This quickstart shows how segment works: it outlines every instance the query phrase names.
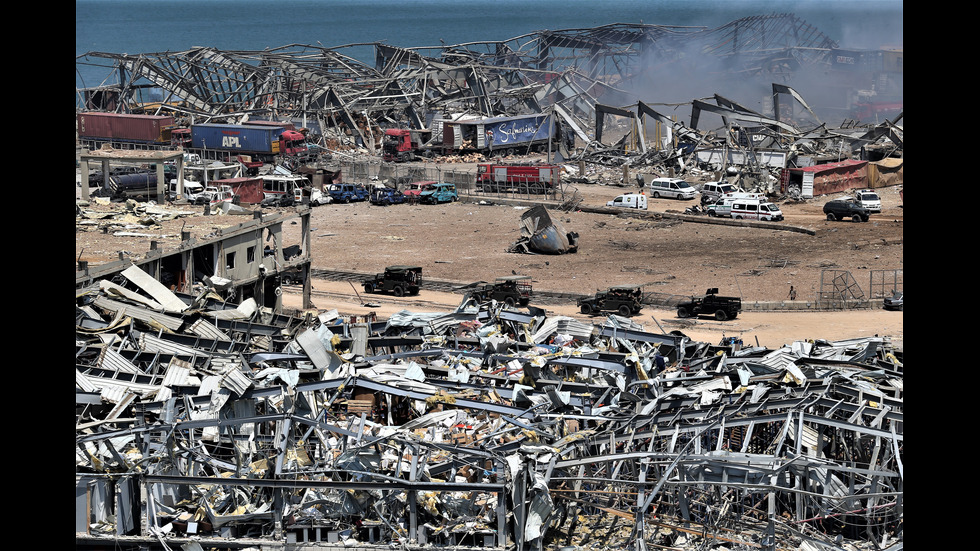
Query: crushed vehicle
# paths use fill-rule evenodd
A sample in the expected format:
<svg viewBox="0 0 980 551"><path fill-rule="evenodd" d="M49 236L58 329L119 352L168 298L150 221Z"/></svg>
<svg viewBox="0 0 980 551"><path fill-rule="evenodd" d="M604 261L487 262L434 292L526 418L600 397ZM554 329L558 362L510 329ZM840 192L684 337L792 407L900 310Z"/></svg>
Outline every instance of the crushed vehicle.
<svg viewBox="0 0 980 551"><path fill-rule="evenodd" d="M624 317L630 317L637 314L641 311L642 290L640 285L622 285L611 287L604 291L599 291L593 296L579 300L577 304L582 314L593 315L608 311L615 312Z"/></svg>
<svg viewBox="0 0 980 551"><path fill-rule="evenodd" d="M419 293L422 280L422 268L418 266L394 265L385 268L384 272L378 274L373 278L362 283L364 291L368 293L391 293L399 297L407 295L415 295Z"/></svg>
<svg viewBox="0 0 980 551"><path fill-rule="evenodd" d="M713 315L718 322L736 318L741 310L741 299L738 297L718 296L718 288L708 288L704 296L693 297L689 300L680 303L677 308L677 317L683 318L697 317L703 315Z"/></svg>
<svg viewBox="0 0 980 551"><path fill-rule="evenodd" d="M848 218L855 222L867 222L870 218L870 212L868 208L861 206L855 199L850 198L846 199L828 201L823 207L823 211L829 221L836 221Z"/></svg>
<svg viewBox="0 0 980 551"><path fill-rule="evenodd" d="M459 201L458 193L455 184L447 183L438 183L427 187L419 196L419 202L426 204L436 204Z"/></svg>
<svg viewBox="0 0 980 551"><path fill-rule="evenodd" d="M863 207L867 208L870 213L881 213L882 208L881 199L875 190L871 189L863 189L854 191L854 199Z"/></svg>
<svg viewBox="0 0 980 551"><path fill-rule="evenodd" d="M372 204L380 206L386 206L394 204L400 204L405 202L405 197L403 193L394 188L382 187L377 187L372 190L369 201Z"/></svg>
<svg viewBox="0 0 980 551"><path fill-rule="evenodd" d="M885 310L903 311L904 301L904 291L895 290L891 296L885 298L883 304Z"/></svg>
<svg viewBox="0 0 980 551"><path fill-rule="evenodd" d="M331 199L335 202L346 203L364 201L368 199L369 192L362 185L348 184L331 184L328 189Z"/></svg>
<svg viewBox="0 0 980 551"><path fill-rule="evenodd" d="M204 186L199 183L191 181L185 181L183 187L183 193L182 198L190 203L195 204L198 198L205 190ZM168 185L167 199L171 201L176 201L178 198L178 183L176 179L171 179Z"/></svg>
<svg viewBox="0 0 980 551"><path fill-rule="evenodd" d="M496 278L495 283L485 285L469 293L471 297L479 303L488 302L492 300L511 306L528 306L532 292L531 276L505 276Z"/></svg>
<svg viewBox="0 0 980 551"><path fill-rule="evenodd" d="M419 200L421 193L429 187L439 182L434 181L416 181L408 184L402 192L406 200L410 202L416 202Z"/></svg>
<svg viewBox="0 0 980 551"><path fill-rule="evenodd" d="M656 178L650 182L648 186L650 194L655 198L659 198L663 197L687 200L694 198L697 192L692 186L682 179L678 178Z"/></svg>
<svg viewBox="0 0 980 551"><path fill-rule="evenodd" d="M647 196L643 193L634 193L632 194L626 194L618 196L613 200L606 203L606 206L613 207L631 208L636 209L646 210L648 206Z"/></svg>

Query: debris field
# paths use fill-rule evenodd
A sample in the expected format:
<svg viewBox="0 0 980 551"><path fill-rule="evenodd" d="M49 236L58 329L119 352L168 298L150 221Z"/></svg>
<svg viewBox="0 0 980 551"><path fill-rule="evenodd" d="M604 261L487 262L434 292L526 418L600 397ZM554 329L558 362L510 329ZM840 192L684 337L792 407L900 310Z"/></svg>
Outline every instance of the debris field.
<svg viewBox="0 0 980 551"><path fill-rule="evenodd" d="M101 281L76 293L76 497L87 505L76 509L76 539L81 545L109 541L163 548L197 544L207 548L297 549L331 544L508 548L873 549L901 541L903 513L902 354L885 338L864 338L841 342L799 341L774 349L746 346L735 338L717 346L691 340L680 332L654 333L627 318L611 315L599 325L545 314L541 309L513 310L494 303L438 314L403 311L387 320L343 318L334 311L291 316L273 314L250 300L232 306L203 293L189 298L150 283L135 266L115 282Z"/></svg>

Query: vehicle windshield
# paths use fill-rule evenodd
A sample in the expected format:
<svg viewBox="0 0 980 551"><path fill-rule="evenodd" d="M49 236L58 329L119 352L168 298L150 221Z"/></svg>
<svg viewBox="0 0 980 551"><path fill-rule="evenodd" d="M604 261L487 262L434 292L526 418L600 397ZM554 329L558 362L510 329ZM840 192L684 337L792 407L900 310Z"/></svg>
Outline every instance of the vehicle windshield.
<svg viewBox="0 0 980 551"><path fill-rule="evenodd" d="M879 196L877 194L873 193L865 193L861 195L861 199L865 201L875 201L880 200Z"/></svg>
<svg viewBox="0 0 980 551"><path fill-rule="evenodd" d="M691 189L691 186L686 182L681 181L683 182L677 182L676 184L679 189Z"/></svg>

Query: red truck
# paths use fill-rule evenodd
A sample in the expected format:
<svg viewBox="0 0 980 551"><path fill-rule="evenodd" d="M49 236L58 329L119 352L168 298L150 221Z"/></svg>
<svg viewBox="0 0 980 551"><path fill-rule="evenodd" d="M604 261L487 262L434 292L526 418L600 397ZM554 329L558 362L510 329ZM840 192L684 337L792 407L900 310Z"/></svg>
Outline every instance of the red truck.
<svg viewBox="0 0 980 551"><path fill-rule="evenodd" d="M399 129L387 129L382 142L383 160L387 162L402 162L416 160L418 152L422 143L431 135L431 131L423 130Z"/></svg>
<svg viewBox="0 0 980 551"><path fill-rule="evenodd" d="M487 163L477 165L477 179L476 184L477 190L485 192L504 192L513 191L527 193L544 193L551 192L559 187L561 166L550 164L501 164Z"/></svg>

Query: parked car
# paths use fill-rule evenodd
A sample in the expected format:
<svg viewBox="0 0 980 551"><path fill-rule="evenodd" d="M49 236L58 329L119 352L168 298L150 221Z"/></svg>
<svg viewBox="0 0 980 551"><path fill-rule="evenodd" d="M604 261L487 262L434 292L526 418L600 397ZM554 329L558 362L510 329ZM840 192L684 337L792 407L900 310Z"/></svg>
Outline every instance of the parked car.
<svg viewBox="0 0 980 551"><path fill-rule="evenodd" d="M894 290L892 296L884 298L883 308L887 310L892 310L903 311L904 301L904 292L902 291Z"/></svg>
<svg viewBox="0 0 980 551"><path fill-rule="evenodd" d="M860 205L868 209L870 213L881 213L882 207L880 196L873 189L863 189L854 191L854 198Z"/></svg>
<svg viewBox="0 0 980 551"><path fill-rule="evenodd" d="M649 185L649 192L654 198L667 197L672 197L676 199L693 199L697 192L692 186L682 179L676 178L656 178Z"/></svg>
<svg viewBox="0 0 980 551"><path fill-rule="evenodd" d="M829 201L824 205L823 210L829 221L833 221L842 220L848 218L855 222L867 222L870 217L870 211L866 208L862 206L855 200L850 199L835 200Z"/></svg>

